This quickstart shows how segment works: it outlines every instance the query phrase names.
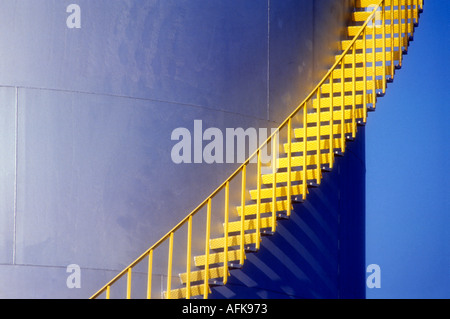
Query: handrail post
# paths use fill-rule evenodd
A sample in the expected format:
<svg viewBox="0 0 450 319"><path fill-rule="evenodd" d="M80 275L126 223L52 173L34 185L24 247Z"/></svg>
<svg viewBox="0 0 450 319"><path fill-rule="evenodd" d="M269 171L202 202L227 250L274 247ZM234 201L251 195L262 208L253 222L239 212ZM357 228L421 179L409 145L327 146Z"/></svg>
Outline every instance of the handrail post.
<svg viewBox="0 0 450 319"><path fill-rule="evenodd" d="M330 80L330 132L329 153L329 167L330 171L333 168L334 164L334 96L334 92L333 88L334 84L333 83L334 79L333 76L333 72L332 74L331 72L329 82Z"/></svg>
<svg viewBox="0 0 450 319"><path fill-rule="evenodd" d="M261 224L261 193L261 153L258 149L257 156L257 209L256 230L256 250L259 250L260 246L261 236L261 230L260 232Z"/></svg>
<svg viewBox="0 0 450 319"><path fill-rule="evenodd" d="M132 268L130 268L132 267L128 268L127 275L127 292L126 297L127 299L131 299L131 286L132 272Z"/></svg>
<svg viewBox="0 0 450 319"><path fill-rule="evenodd" d="M173 251L173 241L174 233L172 232L170 233L169 246L168 266L167 277L167 299L170 299L171 295L171 287L172 271Z"/></svg>
<svg viewBox="0 0 450 319"><path fill-rule="evenodd" d="M306 102L303 106L303 158L303 178L302 182L303 194L303 200L306 200L306 196L308 191L307 184L307 136L308 122L307 118L308 114L307 108L307 104Z"/></svg>
<svg viewBox="0 0 450 319"><path fill-rule="evenodd" d="M291 190L291 172L292 164L291 166L292 154L292 135L291 137L292 129L292 118L289 118L288 123L288 136L287 134L288 142L288 159L287 180L287 206L286 208L287 212L287 216L291 216L291 205L292 201Z"/></svg>
<svg viewBox="0 0 450 319"><path fill-rule="evenodd" d="M363 123L366 123L367 119L367 36L366 31L367 33L367 27L366 27L363 32L363 68L364 72L363 77L364 86L363 93Z"/></svg>
<svg viewBox="0 0 450 319"><path fill-rule="evenodd" d="M149 254L148 265L148 272L147 291L147 299L151 299L152 281L152 273L153 255L153 250L150 250Z"/></svg>
<svg viewBox="0 0 450 319"><path fill-rule="evenodd" d="M342 59L341 64L341 101L342 99L341 107L341 153L343 154L345 151L345 100L345 73L344 75L345 69L345 65L344 60L346 59Z"/></svg>
<svg viewBox="0 0 450 319"><path fill-rule="evenodd" d="M223 282L224 286L227 282L228 278L228 231L229 209L229 181L227 181L225 188L225 215L224 236L225 240L224 247L224 273Z"/></svg>
<svg viewBox="0 0 450 319"><path fill-rule="evenodd" d="M372 48L372 69L373 73L372 77L373 82L372 97L372 109L376 109L376 102L377 96L376 92L377 88L376 69L376 31L375 26L376 20L374 16L372 26L372 37L373 41Z"/></svg>
<svg viewBox="0 0 450 319"><path fill-rule="evenodd" d="M352 111L351 109L352 115L352 138L354 139L356 136L356 44L354 44L352 50L352 67L353 71L352 80Z"/></svg>
<svg viewBox="0 0 450 319"><path fill-rule="evenodd" d="M383 51L383 74L382 89L382 93L384 96L386 89L387 84L386 77L386 62L387 58L386 53L386 24L385 7L385 3L383 0L382 5L382 27Z"/></svg>
<svg viewBox="0 0 450 319"><path fill-rule="evenodd" d="M272 187L272 232L276 232L276 198L277 198L276 194L277 188L277 146L276 139L272 139L272 172L273 176Z"/></svg>
<svg viewBox="0 0 450 319"><path fill-rule="evenodd" d="M321 162L321 130L321 88L320 86L317 90L317 117L316 130L317 128L316 139L317 145L316 150L316 154L317 158L316 163L316 182L318 186L321 182L321 173L322 171Z"/></svg>
<svg viewBox="0 0 450 319"><path fill-rule="evenodd" d="M402 65L403 54L402 39L402 15L401 4L401 0L396 0L397 2L397 15L398 15L397 32L398 34L397 39L399 54L399 67L403 66Z"/></svg>
<svg viewBox="0 0 450 319"><path fill-rule="evenodd" d="M205 265L204 272L205 270L204 287L204 299L208 299L209 289L209 248L210 234L211 212L211 198L208 199L207 208L207 213L206 228L205 249L205 257L206 255Z"/></svg>
<svg viewBox="0 0 450 319"><path fill-rule="evenodd" d="M245 257L245 234L244 230L245 220L245 201L246 179L246 168L247 164L242 167L241 198L241 215L240 244L240 264L242 265L244 261Z"/></svg>
<svg viewBox="0 0 450 319"><path fill-rule="evenodd" d="M111 287L109 284L106 289L106 298L107 300L110 299L110 293Z"/></svg>
<svg viewBox="0 0 450 319"><path fill-rule="evenodd" d="M192 216L189 216L188 222L188 226L187 247L187 251L186 262L187 266L186 285L186 299L190 299L191 295L191 257L192 237Z"/></svg>
<svg viewBox="0 0 450 319"><path fill-rule="evenodd" d="M390 81L392 82L394 78L395 69L395 65L394 46L394 20L395 16L394 5L394 0L391 0L390 11L390 27L391 33L390 37L391 47L391 76Z"/></svg>

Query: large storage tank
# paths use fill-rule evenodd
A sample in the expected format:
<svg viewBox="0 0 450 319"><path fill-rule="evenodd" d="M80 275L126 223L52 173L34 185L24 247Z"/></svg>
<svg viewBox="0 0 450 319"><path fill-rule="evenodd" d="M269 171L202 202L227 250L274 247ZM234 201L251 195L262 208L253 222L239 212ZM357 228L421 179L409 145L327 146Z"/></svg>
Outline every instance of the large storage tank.
<svg viewBox="0 0 450 319"><path fill-rule="evenodd" d="M174 144L170 134L177 128L193 129L195 120L202 120L203 128L275 128L301 102L331 65L352 7L352 1L318 0L148 0L57 0L1 0L0 8L0 298L87 298L170 229L218 186L239 164L174 163L170 155ZM271 266L276 273L289 273L277 281L270 277L253 278L254 286L243 280L233 287L215 289L216 297L364 297L364 138L362 130L347 158L339 159L338 168L297 212L300 217L272 241L280 253L260 255L251 264L257 268L268 259L282 258L288 237L292 257ZM70 289L67 284L69 265L80 265L82 287ZM80 25L69 23L78 17Z"/></svg>

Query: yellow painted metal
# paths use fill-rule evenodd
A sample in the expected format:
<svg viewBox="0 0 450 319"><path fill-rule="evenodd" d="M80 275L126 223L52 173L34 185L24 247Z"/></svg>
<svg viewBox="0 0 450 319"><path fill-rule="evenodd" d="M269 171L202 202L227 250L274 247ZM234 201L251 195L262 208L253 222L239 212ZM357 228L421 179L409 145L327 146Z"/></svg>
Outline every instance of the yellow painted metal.
<svg viewBox="0 0 450 319"><path fill-rule="evenodd" d="M186 299L190 299L191 297L191 288L190 290L191 282L191 259L192 239L192 216L190 216L188 220L188 231L187 242L186 271L186 279L187 277L186 284Z"/></svg>
<svg viewBox="0 0 450 319"><path fill-rule="evenodd" d="M301 156L293 156L291 162L292 167L303 168L304 166L304 161L305 159L302 154ZM306 162L312 165L314 165L318 162L317 158L318 154L309 154L306 158ZM330 158L326 153L322 153L320 154L321 158L320 162L324 164L331 164L329 160ZM287 159L285 158L280 158L279 160L278 158L279 168L283 168L287 167ZM277 191L277 196L281 196L280 193L283 193L286 186L279 186L281 187L276 187L281 191ZM250 190L250 193L253 200L253 198L254 190ZM333 126L338 127L339 125L340 124L336 124ZM321 132L323 132L323 127L321 127ZM262 189L262 193L263 193L265 189ZM283 196L287 196L286 192ZM290 186L294 188L294 185ZM262 197L264 198L263 194ZM330 144L332 143L327 143Z"/></svg>
<svg viewBox="0 0 450 319"><path fill-rule="evenodd" d="M260 246L260 238L261 234L260 230L261 226L261 153L262 152L258 151L257 156L257 203L256 224L257 222L256 232L257 236L256 249L259 250Z"/></svg>
<svg viewBox="0 0 450 319"><path fill-rule="evenodd" d="M303 171L306 172L307 162L307 148L308 142L307 144L308 118L308 112L306 102L303 106L303 134L300 134L303 139L303 143L304 141L302 152L303 150ZM307 173L303 174L302 183L302 188L303 200L307 199L306 198L307 192ZM276 179L277 174L273 174L273 178ZM288 147L290 148L293 146L291 145ZM294 134L295 136L295 131Z"/></svg>
<svg viewBox="0 0 450 319"><path fill-rule="evenodd" d="M347 28L348 34L350 37L354 37L358 35L360 30L359 31L359 26L351 26ZM412 29L410 25L407 25L403 24L400 29L401 29L402 33L407 33L411 34L412 33ZM379 35L383 35L384 31L383 30L385 28L377 28L376 26L376 34ZM387 34L391 33L391 27L394 27L395 30L395 26L387 25L386 27L386 31L385 31Z"/></svg>
<svg viewBox="0 0 450 319"><path fill-rule="evenodd" d="M213 267L209 269L208 279L212 279L221 278L224 276L224 271L223 267ZM191 274L190 279L193 283L194 282L204 281L205 276L205 272L202 268L202 270L192 271ZM180 280L182 284L186 284L186 299L188 299L191 297L190 292L190 286L192 285L187 286L188 282L186 274L180 274Z"/></svg>
<svg viewBox="0 0 450 319"><path fill-rule="evenodd" d="M169 243L168 262L167 281L167 299L171 299L171 294L170 296L171 288L172 273L173 253L173 243L174 233L172 232L169 237Z"/></svg>
<svg viewBox="0 0 450 319"><path fill-rule="evenodd" d="M229 212L229 182L226 183L225 192L225 209L224 235L225 241L224 250L225 256L228 256L228 232ZM223 267L224 271L222 272L224 273L223 282L224 286L227 282L228 278L228 261L226 257L224 263Z"/></svg>
<svg viewBox="0 0 450 319"><path fill-rule="evenodd" d="M352 90L352 139L356 137L356 115L355 111L356 107L356 78L355 73L357 72L353 72L352 81L353 85ZM356 50L354 46L352 46L353 66L353 71L356 67ZM361 95L362 99L365 97Z"/></svg>
<svg viewBox="0 0 450 319"><path fill-rule="evenodd" d="M385 94L386 86L386 63L387 59L386 52L386 28L385 5L383 1L382 6L382 27L384 30L382 33L383 44L382 48L383 56L382 62L383 60L383 80L382 93ZM389 29L393 29L393 25L391 25Z"/></svg>
<svg viewBox="0 0 450 319"><path fill-rule="evenodd" d="M376 79L377 75L376 68L376 64L377 60L376 59L376 55L372 55L372 81L373 85L372 94L372 108L375 109L376 105L376 100L377 96L376 92L377 86L377 81ZM375 26L375 18L373 18L372 25L372 39L376 39ZM376 52L376 49L375 42L373 42L372 51L372 53Z"/></svg>
<svg viewBox="0 0 450 319"><path fill-rule="evenodd" d="M387 61L392 59L397 60L399 59L399 52L395 51L396 52L385 51L387 52L376 52L376 60L381 61L386 57ZM344 63L348 65L353 65L353 60L355 59L356 63L363 63L364 59L364 54L362 53L358 53L354 56L356 57L350 56L346 56L344 59ZM390 46L394 42L392 41L388 41L391 39L381 39L382 45L376 47L381 47L381 48L385 47L385 43ZM373 53L371 52L366 54L371 59L373 59ZM377 45L379 41L378 40L374 43ZM361 67L361 71L365 68ZM389 25L385 26L389 28ZM353 66L351 67L353 70ZM339 56L336 57L339 58ZM369 41L372 42L374 41Z"/></svg>
<svg viewBox="0 0 450 319"><path fill-rule="evenodd" d="M398 17L398 23L396 24L397 28L396 33L398 34L397 41L397 45L399 53L399 67L403 66L402 65L403 54L402 43L401 25L402 23L402 13L400 4L400 0L397 0L396 5L397 3Z"/></svg>
<svg viewBox="0 0 450 319"><path fill-rule="evenodd" d="M245 195L246 187L246 164L242 169L242 179L241 200L241 218L240 239L240 264L244 264L245 252L245 241L244 230L244 226L246 211Z"/></svg>
<svg viewBox="0 0 450 319"><path fill-rule="evenodd" d="M242 218L242 216L257 215L257 204L250 204L245 206L245 211L242 215L242 210L240 206L236 207L238 213ZM260 208L260 213L271 213L273 208L272 203L261 203ZM278 200L276 203L276 208L277 212L282 211L287 211L287 200ZM277 181L282 182L287 182L287 173L277 173ZM272 183L273 179L273 174L263 175L263 182L268 184ZM292 180L301 180L299 172L291 172ZM233 230L232 231L230 227L231 223L229 225L229 232L236 231L240 231L245 228L245 224L248 220L244 220L244 227L240 226L238 229ZM241 221L238 222L241 224Z"/></svg>
<svg viewBox="0 0 450 319"><path fill-rule="evenodd" d="M345 151L345 135L344 131L345 115L345 92L344 88L345 78L345 70L344 61L341 61L341 72L342 70L341 77L341 97L340 95L341 104L340 102L341 108L341 116L340 118L341 122L340 143L341 153L343 154Z"/></svg>
<svg viewBox="0 0 450 319"><path fill-rule="evenodd" d="M204 266L204 282L207 282L209 279L209 264L223 263L225 260L225 252L220 252L214 253L212 252L206 256L206 255L195 256L194 260L195 266L200 267ZM229 250L227 254L227 260L231 261L235 261L239 260L239 250ZM246 220L247 227L253 227L250 229L256 229L256 218L251 220ZM230 230L232 229L234 230L240 228L240 223L230 222ZM270 227L271 222L268 222L267 219L271 220L271 218L262 218L261 221L265 227ZM208 298L209 286L206 284L204 284L205 289L204 293Z"/></svg>
<svg viewBox="0 0 450 319"><path fill-rule="evenodd" d="M204 289L204 293L203 297L204 299L208 299L209 289L209 277L208 279L209 272L210 258L209 243L210 239L211 219L211 198L208 199L207 208L207 212L206 229L205 250L205 262L204 264L205 268Z"/></svg>
<svg viewBox="0 0 450 319"><path fill-rule="evenodd" d="M292 198L291 193L291 181L290 177L291 169L291 162L292 152L291 148L292 138L291 133L292 135L292 119L290 118L288 122L288 132L287 136L288 140L288 153L287 151L288 159L288 163L287 170L288 174L287 189L287 198L288 204L286 213L288 217L289 216L291 215L291 202Z"/></svg>
<svg viewBox="0 0 450 319"><path fill-rule="evenodd" d="M290 213L292 207L291 196L301 194L304 198L307 193L307 180L316 179L320 182L319 172L321 164L327 163L331 168L334 160L334 150L340 148L342 153L345 151L345 136L350 133L355 137L356 129L355 121L361 119L366 122L367 103L376 104L376 89L386 89L387 74L394 76L394 62L402 63L402 51L408 48L409 36L413 35L414 23L418 21L418 13L424 4L421 0L356 0L358 6L371 8L371 12L358 12L353 15L356 20L366 18L362 26L348 26L348 33L354 40L342 42L344 50L324 77L304 100L286 119L272 135L226 180L208 197L170 231L101 289L90 298L95 298L104 291L109 299L112 285L125 274L128 274L127 283L127 297L131 297L131 278L132 268L145 257L149 257L149 265L147 297L151 298L151 270L153 251L169 238L169 254L167 290L162 297L173 298L189 297L203 294L204 299L209 297L209 278L223 277L226 284L228 276L228 261L237 260L242 264L245 258L245 243L254 243L259 247L261 228L270 228L275 231L276 212L283 211ZM225 187L227 207L229 203L229 181L242 172L241 206L236 208L241 217L240 221L229 221L228 208L225 208L224 238L210 240L211 216L211 199ZM181 276L186 284L186 288L171 290L171 281L174 233L188 222L188 248L186 274ZM195 263L203 258L204 270L191 272L190 258L192 239L192 217L202 209L207 204L207 215L205 255L194 258ZM246 204L246 167L256 155L258 165L256 199L256 204ZM273 141L273 167L272 174L261 175L261 149ZM288 132L288 143L282 146L288 158L276 159L274 136L287 126ZM292 118L303 108L303 127L294 130L294 137L302 138L302 142L292 142ZM210 254L210 247L223 247L223 252ZM311 101L315 112L309 113L305 105ZM277 167L287 167L289 172L277 173ZM224 262L223 267L214 267L210 269L209 264ZM375 20L382 10L381 28ZM292 156L292 152L301 152L303 156ZM261 183L270 184L271 188L262 188ZM204 280L201 285L190 285L197 281ZM302 167L300 171L293 171L291 167ZM262 198L273 199L269 202L261 202ZM372 37L368 39L368 27L372 32ZM307 154L307 150L315 150L316 154ZM257 230L257 233L246 233L247 230ZM253 200L255 192L250 190L250 195ZM381 80L376 79L377 74L383 75ZM309 136L315 136L316 140L308 140ZM316 165L314 169L308 169L308 165ZM270 217L261 217L266 213L271 213ZM257 217L250 219L244 217L253 215ZM287 186L276 186L281 183L287 183ZM291 184L298 181L303 183L299 185ZM369 60L373 67L368 68ZM285 196L286 200L276 199ZM371 20L373 26L367 26ZM377 48L381 48L381 52L377 52ZM228 250L234 246L236 250ZM372 91L370 97L367 91ZM345 108L351 105L351 110ZM391 23L386 24L387 18ZM315 126L307 123L316 123ZM362 49L362 53L356 51Z"/></svg>
<svg viewBox="0 0 450 319"><path fill-rule="evenodd" d="M111 286L109 284L106 288L106 299L110 299L110 290Z"/></svg>
<svg viewBox="0 0 450 319"><path fill-rule="evenodd" d="M228 246L229 248L234 247L238 250L240 248L240 244L241 236L240 234L236 235L229 235L228 242ZM221 238L215 238L210 240L210 249L219 249L224 248L225 242L225 238L223 237L219 237ZM256 243L256 233L247 233L249 234L244 234L245 238L245 241L247 244L252 243Z"/></svg>
<svg viewBox="0 0 450 319"><path fill-rule="evenodd" d="M365 8L370 7L375 5L380 2L376 0L356 0L355 8ZM387 6L391 6L391 4L395 3L396 0L384 0L385 5ZM406 4L408 0L398 0L401 1L401 5L405 5Z"/></svg>
<svg viewBox="0 0 450 319"><path fill-rule="evenodd" d="M127 272L127 290L126 297L127 299L131 299L131 291L132 275L132 268L129 268Z"/></svg>
<svg viewBox="0 0 450 319"><path fill-rule="evenodd" d="M316 152L317 157L316 170L316 179L317 185L321 183L322 174L321 159L320 153L321 155L321 150L320 146L321 136L320 132L321 122L320 116L322 112L321 109L321 90L320 86L317 90L316 101L317 99L317 119L316 123L317 133L315 137L317 142L317 146L315 150ZM288 178L290 178L290 170L288 170ZM289 143L289 151L291 151L291 146ZM289 186L289 192L290 190L290 183Z"/></svg>
<svg viewBox="0 0 450 319"><path fill-rule="evenodd" d="M182 288L178 289L172 290L170 294L172 299L177 299L186 298L187 290L186 288ZM190 291L191 297L194 296L199 296L204 294L204 285L193 285L195 286L191 286ZM167 298L167 292L165 292L164 297Z"/></svg>
<svg viewBox="0 0 450 319"><path fill-rule="evenodd" d="M363 48L364 60L363 65L364 69L363 82L364 82L363 97L364 104L363 105L364 110L363 113L363 123L366 123L367 119L367 93L368 89L367 80L367 27L363 32ZM356 44L354 44L354 48L356 48ZM355 80L355 84L356 86L356 82Z"/></svg>
<svg viewBox="0 0 450 319"><path fill-rule="evenodd" d="M260 195L261 199L265 199L272 198L274 191L275 191L277 197L284 197L288 198L288 192L290 196L297 195L303 195L302 185L291 185L289 193L288 190L287 186L282 186L274 188L273 187L269 188L266 188L262 189ZM272 202L272 207L271 209L272 213L272 217L275 221L276 219L276 207L275 203ZM251 190L250 192L251 198L252 200L256 200L257 196L257 191L255 190ZM323 158L327 158L327 156L323 156ZM276 173L275 175L271 174L276 177ZM313 155L316 156L318 155Z"/></svg>
<svg viewBox="0 0 450 319"><path fill-rule="evenodd" d="M278 164L277 158L278 152L278 146L275 138L272 141L272 171L274 178L272 184L272 220L273 218L272 227L272 232L276 232L276 212L277 186L276 175ZM291 162L291 158L289 158L289 162Z"/></svg>
<svg viewBox="0 0 450 319"><path fill-rule="evenodd" d="M329 111L330 115L329 124L330 129L329 138L329 169L333 169L334 157L334 150L333 146L334 136L334 111L333 113L334 106L333 108L334 100L334 83L333 72L332 74L331 72L329 81L330 83L330 104ZM303 155L306 157L306 154ZM321 128L323 127L322 125Z"/></svg>
<svg viewBox="0 0 450 319"><path fill-rule="evenodd" d="M151 299L152 289L152 274L153 258L153 250L150 250L149 254L148 255L148 270L147 289L147 299Z"/></svg>

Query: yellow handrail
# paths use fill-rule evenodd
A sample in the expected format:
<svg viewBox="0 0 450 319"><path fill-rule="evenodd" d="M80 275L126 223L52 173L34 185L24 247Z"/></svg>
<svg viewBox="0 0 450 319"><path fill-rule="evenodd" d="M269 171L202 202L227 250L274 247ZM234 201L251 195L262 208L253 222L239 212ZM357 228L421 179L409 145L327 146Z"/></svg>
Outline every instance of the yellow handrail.
<svg viewBox="0 0 450 319"><path fill-rule="evenodd" d="M211 200L221 191L226 188L225 226L225 246L224 284L226 283L228 274L228 253L227 249L228 235L228 196L229 184L238 174L242 173L240 250L240 263L244 263L245 255L245 236L244 232L245 210L246 168L252 159L257 156L258 169L257 194L257 220L256 247L259 248L261 219L260 215L261 191L261 150L271 142L273 146L273 153L275 153L275 136L288 125L288 151L287 180L288 184L287 191L287 212L289 216L291 209L291 172L292 146L291 142L292 120L303 106L304 125L303 144L303 199L307 193L307 175L306 170L307 162L307 109L306 104L316 95L320 102L321 88L326 81L330 80L331 89L333 85L333 72L341 65L342 114L341 123L341 151L344 152L345 148L344 124L345 100L344 70L345 70L344 58L352 48L353 54L353 84L356 84L356 65L355 58L356 48L355 44L358 38L363 34L365 46L366 36L366 28L369 22L374 20L372 39L373 45L373 92L374 96L372 102L375 106L376 91L375 66L376 57L375 50L375 14L385 0L380 0L365 22L360 28L348 46L341 54L330 69L311 92L264 142L248 157L246 161L189 214L164 236L92 296L91 299L96 299L101 293L106 292L106 299L110 298L111 286L127 273L127 298L131 298L131 282L132 268L148 256L149 260L148 271L147 298L151 298L151 284L153 257L153 251L169 238L169 246L167 288L166 298L171 298L171 278L173 255L173 245L174 233L188 222L187 283L186 297L190 298L191 278L191 269L192 217L207 204L207 215L205 253L206 254L205 275L203 286L203 294L206 299L209 293L209 249L211 213ZM272 230L275 231L276 205L275 201L276 193L275 155L273 156L273 194ZM331 122L330 156L334 158L333 150L333 97L331 92L330 97L331 101L330 112L332 121ZM320 153L320 115L317 119L317 156L320 164L321 157ZM351 94L353 94L352 117L355 121L356 90L354 86ZM321 175L321 165L318 165L317 180L320 181ZM386 81L385 69L386 49L384 44L384 79ZM385 6L383 6L383 28L385 28ZM385 45L386 38L383 32L383 41ZM418 10L417 0L415 0L416 9ZM409 25L405 31L408 35ZM404 22L408 25L408 17ZM410 20L413 24L413 16ZM403 29L401 25L399 32ZM331 166L333 161L329 160Z"/></svg>

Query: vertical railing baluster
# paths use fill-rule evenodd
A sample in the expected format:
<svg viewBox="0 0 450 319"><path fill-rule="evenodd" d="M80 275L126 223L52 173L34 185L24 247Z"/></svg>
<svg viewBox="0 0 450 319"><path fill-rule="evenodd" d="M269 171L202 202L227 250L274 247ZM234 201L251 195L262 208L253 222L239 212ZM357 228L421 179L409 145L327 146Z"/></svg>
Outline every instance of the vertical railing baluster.
<svg viewBox="0 0 450 319"><path fill-rule="evenodd" d="M276 201L277 195L276 197L277 173L277 145L276 140L274 135L271 141L272 145L272 172L273 176L272 187L272 232L276 232Z"/></svg>
<svg viewBox="0 0 450 319"><path fill-rule="evenodd" d="M317 119L316 126L317 130L316 135L316 139L317 143L316 152L317 159L316 160L316 182L318 186L321 182L321 174L322 170L321 163L321 144L320 146L321 140L321 92L321 88L320 86L317 90Z"/></svg>
<svg viewBox="0 0 450 319"><path fill-rule="evenodd" d="M333 167L334 163L334 83L333 72L331 72L329 82L330 80L330 131L329 152L329 167L330 171Z"/></svg>
<svg viewBox="0 0 450 319"><path fill-rule="evenodd" d="M174 233L172 232L170 233L169 246L168 266L167 277L167 294L166 292L167 299L171 299L171 286L172 272L173 252L173 243Z"/></svg>
<svg viewBox="0 0 450 319"><path fill-rule="evenodd" d="M210 254L209 250L211 219L211 198L208 199L207 208L207 213L206 228L205 249L205 267L204 269L205 273L204 284L204 299L208 299L209 291L209 260Z"/></svg>
<svg viewBox="0 0 450 319"><path fill-rule="evenodd" d="M352 48L352 77L352 128L352 138L354 139L356 136L356 44L354 44Z"/></svg>
<svg viewBox="0 0 450 319"><path fill-rule="evenodd" d="M127 290L126 299L131 299L131 286L132 272L132 268L130 267L127 272Z"/></svg>
<svg viewBox="0 0 450 319"><path fill-rule="evenodd" d="M382 40L383 46L382 50L383 62L383 70L382 93L384 96L387 84L386 79L386 64L387 59L386 52L386 21L385 8L385 4L383 0L382 7Z"/></svg>
<svg viewBox="0 0 450 319"><path fill-rule="evenodd" d="M306 102L303 106L303 177L302 184L303 200L306 200L306 196L308 191L307 186L307 139L308 119L308 115L307 104Z"/></svg>
<svg viewBox="0 0 450 319"><path fill-rule="evenodd" d="M186 274L186 299L190 299L191 297L191 259L192 239L192 215L190 215L188 221L188 229L187 244L186 269L187 273Z"/></svg>
<svg viewBox="0 0 450 319"><path fill-rule="evenodd" d="M345 150L345 98L345 62L344 64L345 57L344 57L341 62L341 101L342 99L341 108L341 139L340 137L341 143L341 153L344 154Z"/></svg>
<svg viewBox="0 0 450 319"><path fill-rule="evenodd" d="M151 299L152 281L152 274L153 256L153 250L154 249L150 250L148 258L148 270L147 289L147 299Z"/></svg>
<svg viewBox="0 0 450 319"><path fill-rule="evenodd" d="M110 299L110 295L111 287L109 284L106 289L106 299Z"/></svg>
<svg viewBox="0 0 450 319"><path fill-rule="evenodd" d="M394 0L391 0L390 9L390 31L391 29L390 40L391 44L390 48L391 52L391 69L390 80L393 81L394 77L395 70L395 66L394 45L394 19L395 15L394 6Z"/></svg>
<svg viewBox="0 0 450 319"><path fill-rule="evenodd" d="M372 94L372 109L376 109L376 100L377 96L376 92L377 88L377 81L376 76L377 78L376 71L376 33L375 26L376 20L375 15L373 19L372 30L372 37L373 41L372 46L372 74L373 85Z"/></svg>
<svg viewBox="0 0 450 319"><path fill-rule="evenodd" d="M257 152L257 211L256 216L257 214L256 225L256 250L259 250L260 246L261 236L261 153L259 149Z"/></svg>
<svg viewBox="0 0 450 319"><path fill-rule="evenodd" d="M292 151L292 135L291 137L292 131L292 118L289 118L288 123L288 132L287 136L288 140L288 155L287 153L288 158L287 179L287 206L286 208L287 212L287 216L291 216L291 173L292 165L291 167Z"/></svg>
<svg viewBox="0 0 450 319"><path fill-rule="evenodd" d="M367 30L367 26L366 26L363 31L363 123L366 123L367 119L367 33L366 35Z"/></svg>
<svg viewBox="0 0 450 319"><path fill-rule="evenodd" d="M403 54L402 37L402 15L401 4L401 0L396 0L397 2L397 12L398 10L397 16L398 14L397 32L398 34L397 39L399 54L399 67L403 66L402 65Z"/></svg>
<svg viewBox="0 0 450 319"><path fill-rule="evenodd" d="M244 262L245 256L245 234L244 230L245 220L245 201L246 179L246 169L247 165L244 165L242 169L241 196L241 214L240 245L240 262L241 266Z"/></svg>
<svg viewBox="0 0 450 319"><path fill-rule="evenodd" d="M228 232L229 212L229 181L226 182L225 191L225 216L224 235L225 239L224 248L224 273L223 282L224 286L227 282L228 278Z"/></svg>

